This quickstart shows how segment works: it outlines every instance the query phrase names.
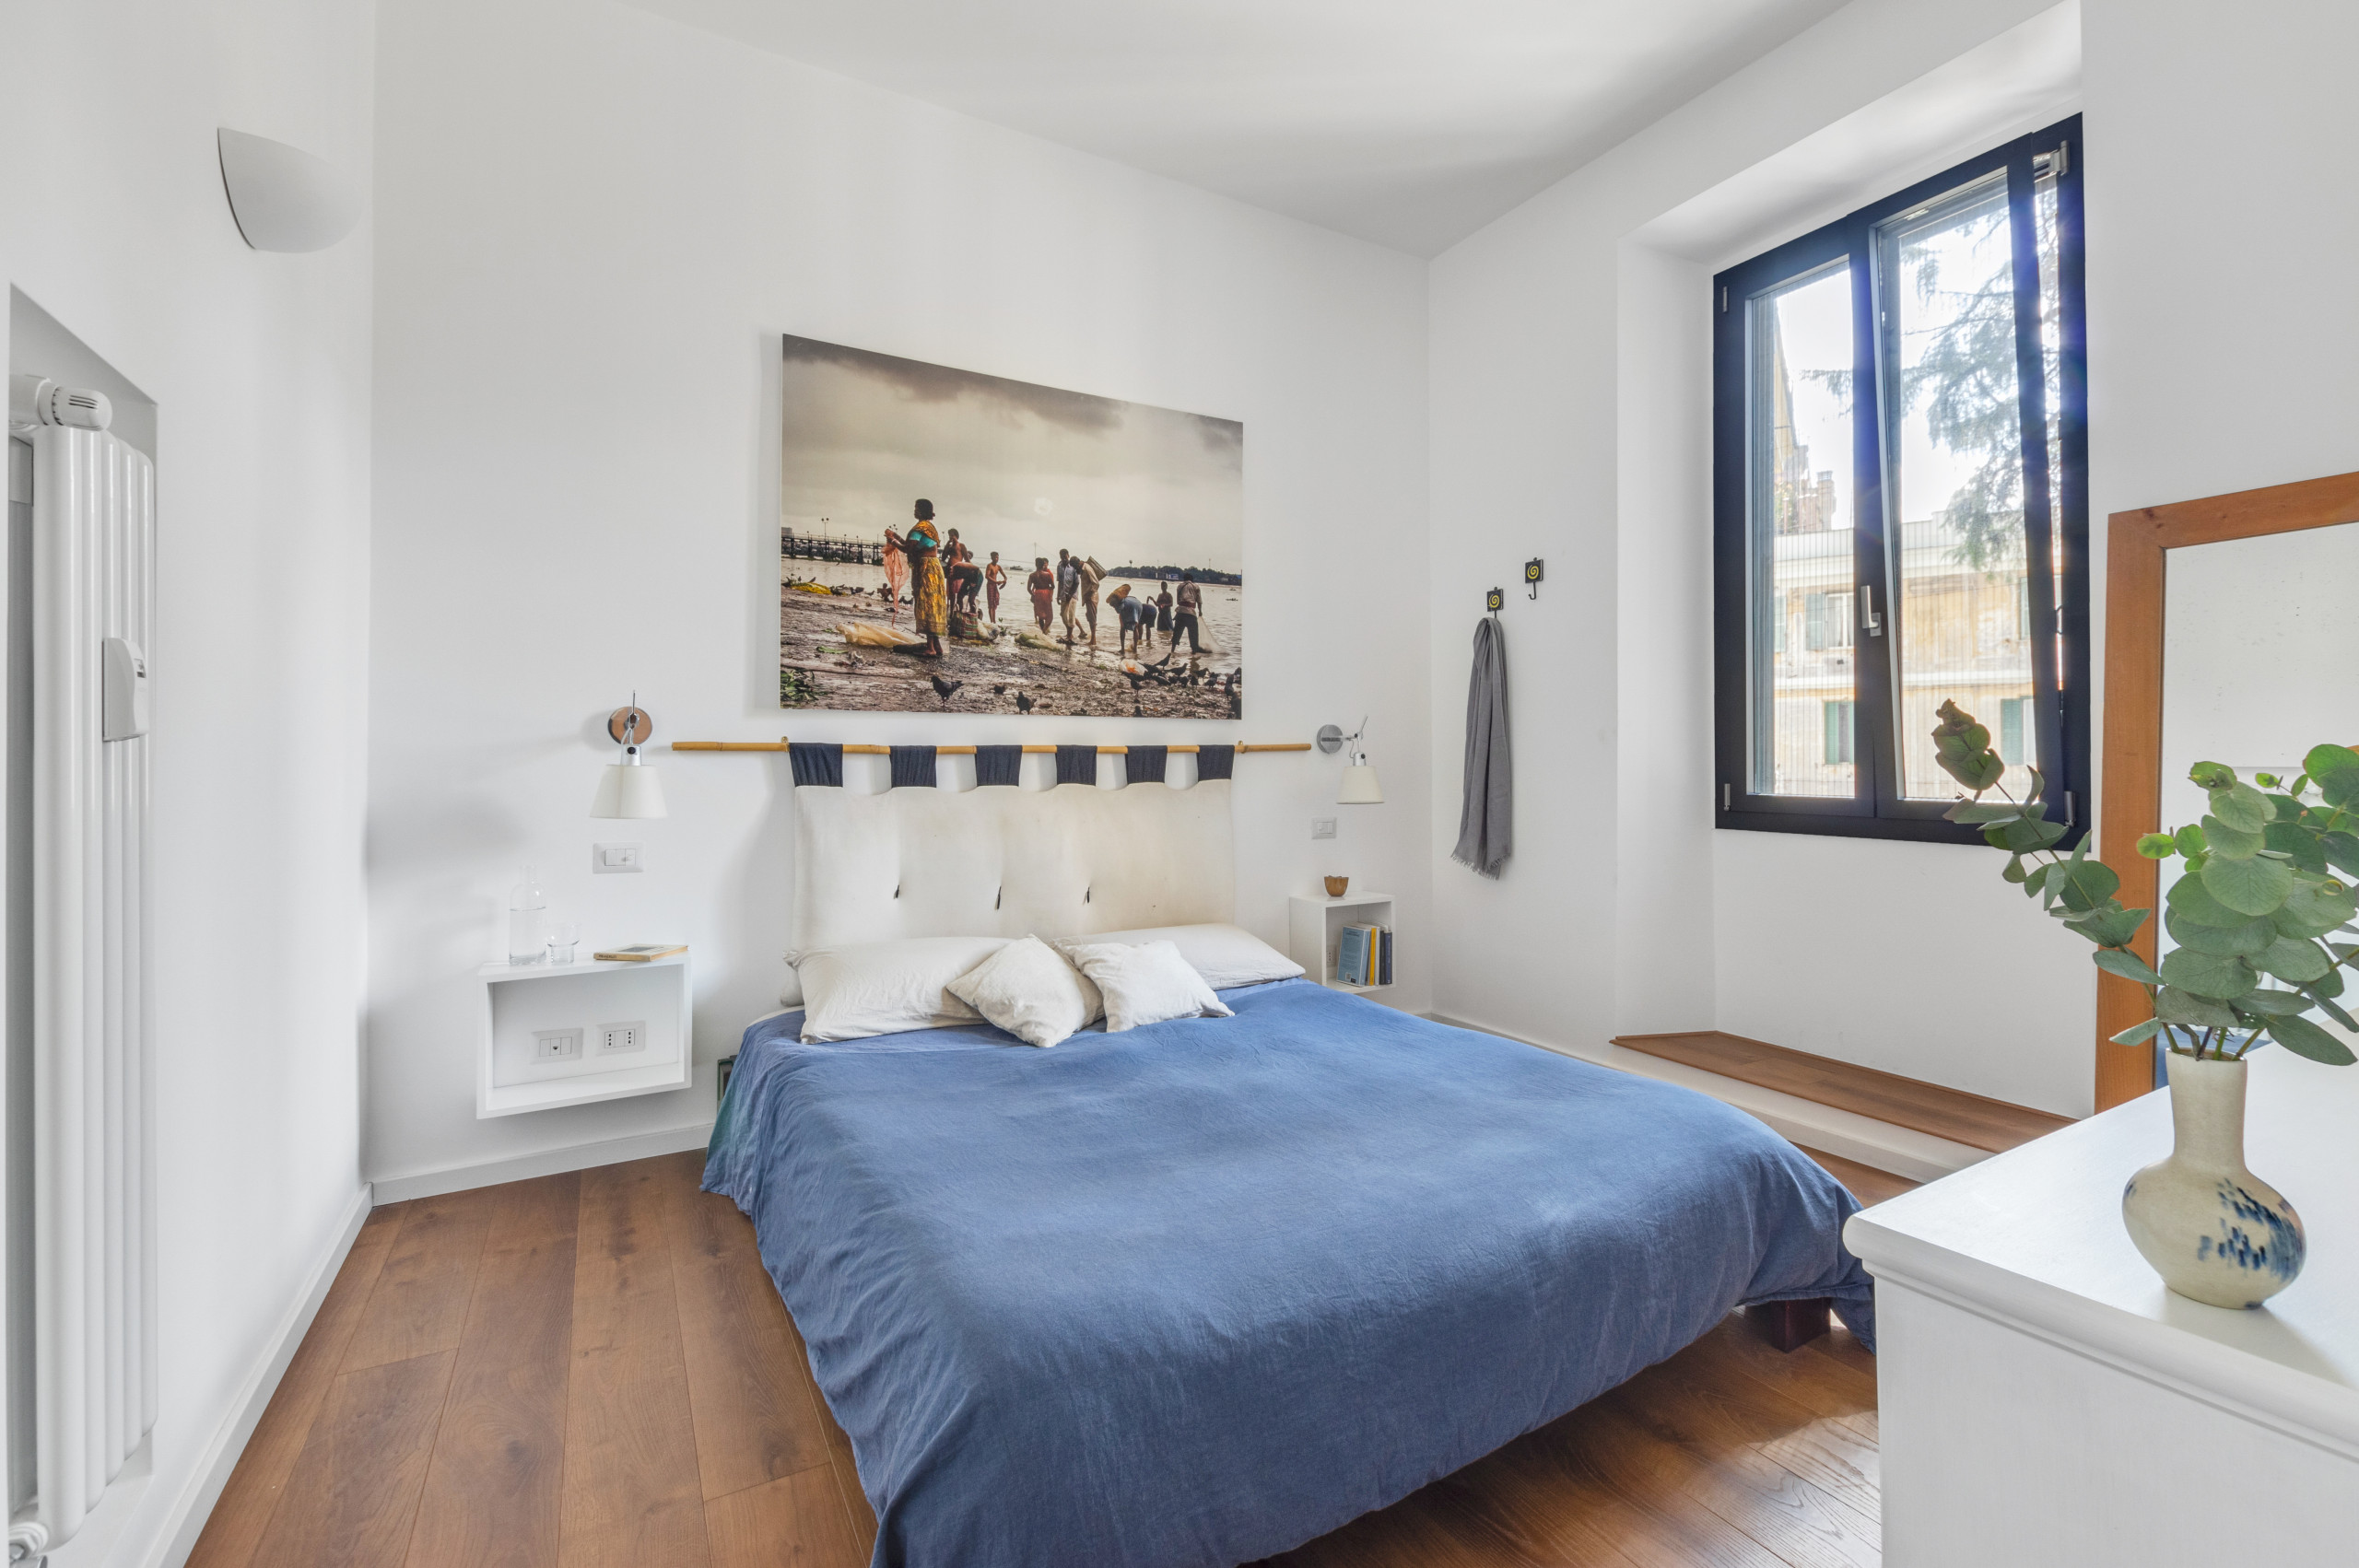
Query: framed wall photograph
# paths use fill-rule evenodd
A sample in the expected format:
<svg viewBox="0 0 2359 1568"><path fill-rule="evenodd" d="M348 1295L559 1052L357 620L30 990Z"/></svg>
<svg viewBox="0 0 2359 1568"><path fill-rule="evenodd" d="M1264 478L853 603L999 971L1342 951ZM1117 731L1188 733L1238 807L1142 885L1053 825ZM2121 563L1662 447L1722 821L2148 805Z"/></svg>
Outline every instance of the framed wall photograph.
<svg viewBox="0 0 2359 1568"><path fill-rule="evenodd" d="M1243 427L1239 422L1028 383L790 335L782 341L780 689L782 708L1238 719L1243 704Z"/></svg>

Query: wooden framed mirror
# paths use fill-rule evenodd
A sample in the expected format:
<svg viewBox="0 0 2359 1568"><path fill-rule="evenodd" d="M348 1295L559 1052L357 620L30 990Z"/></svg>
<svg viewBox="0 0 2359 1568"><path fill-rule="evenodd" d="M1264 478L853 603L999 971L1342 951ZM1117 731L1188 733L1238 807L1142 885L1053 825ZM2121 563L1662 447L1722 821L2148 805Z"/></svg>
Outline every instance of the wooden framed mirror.
<svg viewBox="0 0 2359 1568"><path fill-rule="evenodd" d="M2359 649L2359 620L2335 604L2359 584L2359 474L2347 474L2110 515L2107 539L2100 853L2123 879L2117 895L2128 907L2157 909L2132 945L2150 965L2157 962L2162 867L2136 853L2136 840L2164 825L2166 794L2194 759L2179 751L2208 743L2270 755L2207 756L2240 769L2298 764L2304 747L2324 740L2359 738L2359 687L2347 698L2328 695L2350 662L2329 667L2319 649ZM2148 1017L2146 997L2131 980L2100 972L2096 1015L2095 1105L2102 1112L2155 1086L2155 1046L2114 1046L2109 1036ZM2253 684L2250 701L2236 686L2240 674L2265 671L2278 677ZM2279 541L2276 537L2340 528L2344 532ZM2174 606L2181 630L2172 637Z"/></svg>

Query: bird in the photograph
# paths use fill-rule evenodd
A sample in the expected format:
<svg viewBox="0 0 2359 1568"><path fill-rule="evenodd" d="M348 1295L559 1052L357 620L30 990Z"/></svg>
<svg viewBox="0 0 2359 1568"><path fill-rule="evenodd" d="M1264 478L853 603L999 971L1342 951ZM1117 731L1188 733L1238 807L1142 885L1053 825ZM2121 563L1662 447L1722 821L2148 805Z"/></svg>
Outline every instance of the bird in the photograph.
<svg viewBox="0 0 2359 1568"><path fill-rule="evenodd" d="M945 708L948 702L964 685L964 681L945 682L938 673L930 677L932 686Z"/></svg>
<svg viewBox="0 0 2359 1568"><path fill-rule="evenodd" d="M1015 705L1019 712L1027 714L1030 713L1035 706L1034 699L1027 693L1020 691L1015 696Z"/></svg>
<svg viewBox="0 0 2359 1568"><path fill-rule="evenodd" d="M992 685L992 690L994 696L1004 696L1007 689L1005 684L997 684Z"/></svg>
<svg viewBox="0 0 2359 1568"><path fill-rule="evenodd" d="M1232 689L1228 700L1229 716L1233 719L1241 719L1241 697Z"/></svg>

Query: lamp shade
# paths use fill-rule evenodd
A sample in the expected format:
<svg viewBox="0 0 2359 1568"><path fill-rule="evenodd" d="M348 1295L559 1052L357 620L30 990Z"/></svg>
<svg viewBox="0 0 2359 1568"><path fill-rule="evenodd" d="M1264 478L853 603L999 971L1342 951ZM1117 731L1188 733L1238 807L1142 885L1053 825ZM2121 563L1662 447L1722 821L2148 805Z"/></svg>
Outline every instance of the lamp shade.
<svg viewBox="0 0 2359 1568"><path fill-rule="evenodd" d="M603 771L589 814L594 818L651 819L667 817L668 813L657 770L640 763L634 752L628 762L607 765Z"/></svg>
<svg viewBox="0 0 2359 1568"><path fill-rule="evenodd" d="M1377 769L1364 761L1347 767L1344 774L1337 800L1340 804L1367 804L1382 803L1384 799Z"/></svg>

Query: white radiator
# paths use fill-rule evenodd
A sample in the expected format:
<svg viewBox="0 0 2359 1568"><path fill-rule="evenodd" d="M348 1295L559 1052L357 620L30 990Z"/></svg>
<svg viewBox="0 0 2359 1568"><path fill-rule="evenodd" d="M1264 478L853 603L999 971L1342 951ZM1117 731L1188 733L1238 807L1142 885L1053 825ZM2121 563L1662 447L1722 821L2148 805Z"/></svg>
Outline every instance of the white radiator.
<svg viewBox="0 0 2359 1568"><path fill-rule="evenodd" d="M146 733L146 651L152 644L155 611L153 466L146 456L105 431L45 426L33 430L33 972L36 1432L33 1509L10 1531L11 1556L34 1557L71 1538L153 1426L157 1410L153 1067L154 1008L150 984L150 743Z"/></svg>

